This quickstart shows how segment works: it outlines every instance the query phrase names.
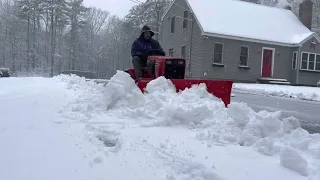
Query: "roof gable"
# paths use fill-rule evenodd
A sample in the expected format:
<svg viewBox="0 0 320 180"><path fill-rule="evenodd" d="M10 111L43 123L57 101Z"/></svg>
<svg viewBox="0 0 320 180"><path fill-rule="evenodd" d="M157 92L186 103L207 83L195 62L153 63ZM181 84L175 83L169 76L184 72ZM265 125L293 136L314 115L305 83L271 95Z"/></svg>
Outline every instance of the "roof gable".
<svg viewBox="0 0 320 180"><path fill-rule="evenodd" d="M298 18L289 10L254 4L237 0L185 0L191 10L195 15L195 19L199 24L203 35L214 36L228 37L243 40L254 41L293 46L301 45L302 41L311 36L319 37L302 24ZM171 7L175 4L177 0L174 0L170 7L163 17L163 19Z"/></svg>
<svg viewBox="0 0 320 180"><path fill-rule="evenodd" d="M300 45L302 45L311 39L314 38L317 40L317 43L320 43L320 37L315 33L313 33L313 34L306 38L302 41L301 40Z"/></svg>
<svg viewBox="0 0 320 180"><path fill-rule="evenodd" d="M174 0L174 2L173 0L167 9L164 13L161 18L161 21L163 21L165 17L172 7L176 2L176 0Z"/></svg>

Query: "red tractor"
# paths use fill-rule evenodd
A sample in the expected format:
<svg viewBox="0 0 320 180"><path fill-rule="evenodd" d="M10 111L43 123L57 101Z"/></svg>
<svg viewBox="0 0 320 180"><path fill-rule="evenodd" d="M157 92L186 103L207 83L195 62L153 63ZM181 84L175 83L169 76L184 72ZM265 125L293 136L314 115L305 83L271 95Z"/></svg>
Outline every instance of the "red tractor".
<svg viewBox="0 0 320 180"><path fill-rule="evenodd" d="M232 86L234 81L207 80L195 79L185 79L186 63L185 59L181 58L163 56L160 50L152 50L147 53L147 67L143 68L143 77L137 81L137 85L143 93L148 83L153 80L159 77L163 76L167 79L170 79L176 88L177 92L186 88L191 88L192 85L197 84L205 83L207 87L207 91L217 97L221 99L224 103L226 107L230 104ZM135 73L134 69L129 69L124 71L129 73L134 80L135 78Z"/></svg>

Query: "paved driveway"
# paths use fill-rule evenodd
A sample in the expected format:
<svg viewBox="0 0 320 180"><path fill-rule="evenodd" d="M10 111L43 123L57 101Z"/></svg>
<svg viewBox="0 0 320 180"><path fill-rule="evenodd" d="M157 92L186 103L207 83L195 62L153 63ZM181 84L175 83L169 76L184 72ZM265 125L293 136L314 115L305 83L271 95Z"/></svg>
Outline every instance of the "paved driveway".
<svg viewBox="0 0 320 180"><path fill-rule="evenodd" d="M293 116L300 120L302 126L311 133L320 133L320 102L316 102L300 100L288 98L269 96L248 93L243 91L233 90L234 96L231 101L238 102L244 102L248 104L252 108L257 111L263 110L272 111L282 111L282 119L289 116Z"/></svg>

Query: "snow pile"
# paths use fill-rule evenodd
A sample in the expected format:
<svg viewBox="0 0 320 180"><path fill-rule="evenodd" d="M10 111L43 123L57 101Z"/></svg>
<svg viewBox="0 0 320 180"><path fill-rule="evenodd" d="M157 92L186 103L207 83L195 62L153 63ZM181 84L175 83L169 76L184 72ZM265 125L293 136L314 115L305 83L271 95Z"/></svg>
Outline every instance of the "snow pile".
<svg viewBox="0 0 320 180"><path fill-rule="evenodd" d="M111 78L106 86L105 91L105 97L107 109L117 105L117 107L125 106L129 105L134 106L138 106L144 103L144 98L145 98L140 90L132 79L128 73L121 71L117 71L117 73Z"/></svg>
<svg viewBox="0 0 320 180"><path fill-rule="evenodd" d="M61 82L65 85L66 89L70 91L70 102L61 109L60 113L69 118L70 119L77 120L81 119L82 120L88 120L92 119L92 116L100 113L104 113L106 109L106 101L100 96L104 93L104 88L102 84L98 84L91 81L87 81L84 77L80 77L75 75L60 75L53 78L54 79ZM94 111L94 113L91 112Z"/></svg>
<svg viewBox="0 0 320 180"><path fill-rule="evenodd" d="M171 81L161 77L150 82L145 89L147 93L143 94L136 86L131 77L126 72L118 71L116 75L111 78L109 82L105 87L74 77L63 77L62 80L69 82L67 86L72 89L78 89L77 100L76 105L71 103L69 107L77 107L78 112L84 112L88 115L107 110L108 115L114 115L121 116L132 120L131 124L122 125L122 128L130 126L136 123L136 127L147 127L151 128L160 127L168 128L177 127L175 130L187 128L191 130L190 136L207 145L207 147L222 146L235 146L245 148L253 148L258 152L266 156L272 156L279 157L279 164L298 173L303 176L308 176L309 180L317 180L320 175L320 134L310 134L301 128L298 120L292 117L284 119L280 119L280 112L271 113L266 111L256 112L243 103L232 103L226 109L222 101L207 92L205 84L201 84L185 90L177 94ZM290 162L294 162L300 165L292 166ZM132 138L130 135L125 138Z"/></svg>
<svg viewBox="0 0 320 180"><path fill-rule="evenodd" d="M256 84L240 83L235 83L233 87L235 89L249 92L263 94L267 95L283 97L294 98L303 100L320 101L320 88L314 87L293 86L279 85Z"/></svg>
<svg viewBox="0 0 320 180"><path fill-rule="evenodd" d="M308 174L308 163L299 153L299 152L294 149L290 147L286 147L282 149L280 153L280 163L285 167L298 172L299 173L304 176L307 176Z"/></svg>
<svg viewBox="0 0 320 180"><path fill-rule="evenodd" d="M120 110L125 115L132 117L143 117L153 119L152 125L156 124L167 125L182 124L194 126L204 124L202 123L214 114L211 113L219 114L219 111L224 108L223 102L207 92L205 84L200 84L200 85L177 94L174 86L171 81L161 77L154 81L152 81L147 85L146 90L147 94L144 96L134 83L130 76L126 73L119 71L115 76L110 79L110 81L106 87L105 94L108 100L112 100L107 103L109 108ZM119 80L123 80L123 82L119 82Z"/></svg>

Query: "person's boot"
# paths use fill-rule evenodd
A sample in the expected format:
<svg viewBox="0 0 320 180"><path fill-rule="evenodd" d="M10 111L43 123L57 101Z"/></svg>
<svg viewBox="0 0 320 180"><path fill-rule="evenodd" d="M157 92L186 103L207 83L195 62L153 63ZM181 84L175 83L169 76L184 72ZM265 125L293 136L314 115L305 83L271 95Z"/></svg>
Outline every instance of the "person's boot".
<svg viewBox="0 0 320 180"><path fill-rule="evenodd" d="M140 62L140 58L136 56L134 57L133 57L132 61L135 73L136 79L135 77L136 81L136 83L138 79L142 77L142 71Z"/></svg>

